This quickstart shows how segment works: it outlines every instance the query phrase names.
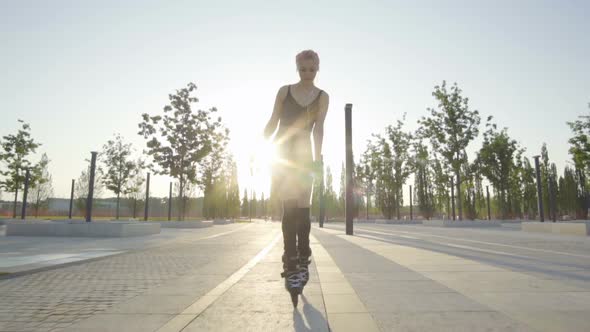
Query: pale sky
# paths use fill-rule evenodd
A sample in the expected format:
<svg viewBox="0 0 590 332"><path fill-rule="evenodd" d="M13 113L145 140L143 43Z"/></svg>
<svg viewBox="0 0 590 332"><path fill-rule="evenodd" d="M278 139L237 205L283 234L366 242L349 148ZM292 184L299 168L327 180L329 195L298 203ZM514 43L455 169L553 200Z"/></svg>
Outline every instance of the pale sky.
<svg viewBox="0 0 590 332"><path fill-rule="evenodd" d="M241 193L248 183L248 158L270 115L278 87L299 81L295 68L295 54L304 49L314 49L320 56L320 70L314 83L330 94L331 101L325 126L324 159L334 172L335 186L338 191L340 167L344 159L344 104L353 103L353 148L356 157L360 156L371 133L380 131L407 112L407 130L417 128L416 120L427 113L426 108L437 105L430 93L443 80L457 82L472 106L485 116L493 115L499 127L509 127L509 134L527 148L526 156L538 155L543 141L547 143L551 160L557 163L560 174L569 158L567 141L571 134L565 123L589 112L590 92L590 1L220 1L0 1L0 137L17 131L19 118L31 124L33 137L43 144L34 159L47 152L56 196L69 197L70 179L78 177L91 150L98 150L115 133L121 133L140 153L146 142L137 133L141 113L160 114L170 94L192 81L198 86L196 110L215 106L231 131L231 147L239 166ZM167 196L169 178L152 176L152 196ZM268 191L268 174L260 174L256 181L256 191ZM468 148L473 153L481 144L479 139Z"/></svg>

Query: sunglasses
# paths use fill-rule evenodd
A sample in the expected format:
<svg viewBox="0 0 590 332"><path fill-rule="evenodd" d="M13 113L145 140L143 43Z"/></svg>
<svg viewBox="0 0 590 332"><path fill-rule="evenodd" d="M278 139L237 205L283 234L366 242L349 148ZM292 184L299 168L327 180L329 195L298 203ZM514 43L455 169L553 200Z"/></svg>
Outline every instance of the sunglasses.
<svg viewBox="0 0 590 332"><path fill-rule="evenodd" d="M312 67L312 68L299 67L298 70L298 71L303 72L307 72L307 71L311 72L315 72L316 70L317 69Z"/></svg>

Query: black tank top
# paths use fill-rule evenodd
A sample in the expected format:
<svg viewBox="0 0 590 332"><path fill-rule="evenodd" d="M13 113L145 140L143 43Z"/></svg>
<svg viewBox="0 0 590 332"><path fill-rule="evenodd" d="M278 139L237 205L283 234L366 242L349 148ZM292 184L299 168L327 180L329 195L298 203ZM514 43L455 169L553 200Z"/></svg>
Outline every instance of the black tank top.
<svg viewBox="0 0 590 332"><path fill-rule="evenodd" d="M317 104L323 90L320 90L317 97L306 107L299 105L298 103L291 94L289 84L288 89L288 93L283 103L282 112L280 116L279 128L276 136L282 140L280 141L291 141L292 138L301 137L301 136L309 138L317 114L318 108Z"/></svg>

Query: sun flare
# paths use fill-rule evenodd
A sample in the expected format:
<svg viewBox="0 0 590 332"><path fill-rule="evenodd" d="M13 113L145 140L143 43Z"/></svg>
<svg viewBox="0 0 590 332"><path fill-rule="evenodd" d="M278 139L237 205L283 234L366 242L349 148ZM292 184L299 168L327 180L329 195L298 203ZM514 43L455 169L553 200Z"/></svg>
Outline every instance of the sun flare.
<svg viewBox="0 0 590 332"><path fill-rule="evenodd" d="M276 147L274 143L261 137L252 142L254 144L251 148L248 173L249 179L249 188L254 190L257 194L257 199L260 199L260 193L265 191L267 199L269 191L273 164L277 162Z"/></svg>

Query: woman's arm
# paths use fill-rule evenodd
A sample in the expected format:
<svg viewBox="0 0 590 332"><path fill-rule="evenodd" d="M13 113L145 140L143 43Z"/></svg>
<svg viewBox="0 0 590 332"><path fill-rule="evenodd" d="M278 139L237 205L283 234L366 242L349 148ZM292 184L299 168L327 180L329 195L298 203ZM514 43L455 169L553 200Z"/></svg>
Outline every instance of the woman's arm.
<svg viewBox="0 0 590 332"><path fill-rule="evenodd" d="M287 86L284 86L279 89L276 96L272 114L269 120L264 129L264 138L267 139L272 136L276 129L278 124L282 109L283 102L287 95Z"/></svg>
<svg viewBox="0 0 590 332"><path fill-rule="evenodd" d="M314 149L315 161L320 161L320 159L322 148L324 128L324 123L328 109L329 103L329 95L324 91L321 96L319 101L319 105L318 116L315 123L313 131Z"/></svg>

